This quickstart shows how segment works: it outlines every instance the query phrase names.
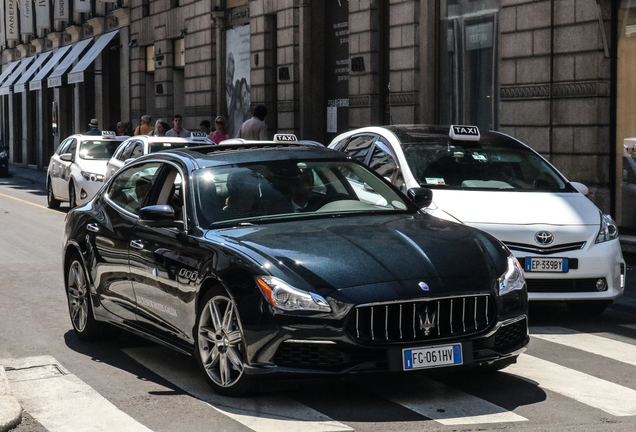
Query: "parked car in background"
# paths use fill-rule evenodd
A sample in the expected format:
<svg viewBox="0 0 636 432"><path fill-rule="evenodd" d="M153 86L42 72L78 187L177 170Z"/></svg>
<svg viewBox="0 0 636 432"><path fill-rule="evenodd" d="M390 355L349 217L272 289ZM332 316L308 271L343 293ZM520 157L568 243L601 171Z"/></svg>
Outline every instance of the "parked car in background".
<svg viewBox="0 0 636 432"><path fill-rule="evenodd" d="M185 138L177 137L155 136L140 135L132 137L121 144L107 163L106 180L125 164L143 155L160 151L181 148L187 148L193 146L208 145L213 143L204 132L192 132L190 137Z"/></svg>
<svg viewBox="0 0 636 432"><path fill-rule="evenodd" d="M0 176L5 177L9 175L9 161L8 152L3 143L0 142Z"/></svg>
<svg viewBox="0 0 636 432"><path fill-rule="evenodd" d="M46 182L47 192L47 202L49 208L58 208L61 202L68 202L71 208L88 202L103 185L107 162L121 142L128 138L128 136L116 136L115 132L103 131L101 136L80 134L72 135L62 141L55 153L51 158L48 166Z"/></svg>
<svg viewBox="0 0 636 432"><path fill-rule="evenodd" d="M566 301L572 311L589 316L599 314L616 298L623 294L626 270L618 237L618 229L611 217L603 213L585 196L588 188L579 183L570 182L537 152L514 138L499 132L481 131L475 126L394 125L382 127L368 127L347 132L336 137L328 146L368 165L393 184L404 191L410 188L425 187L433 190L433 202L426 211L441 218L477 227L497 237L511 249L524 268L530 301Z"/></svg>
<svg viewBox="0 0 636 432"><path fill-rule="evenodd" d="M266 142L261 144L208 146L158 152L135 159L118 170L90 204L69 212L65 227L63 261L66 291L72 327L79 339L98 338L118 326L194 356L207 382L220 394L239 396L256 390L259 378L283 373L299 376L310 374L331 375L388 371L412 373L422 369L479 367L494 370L512 364L528 344L527 293L520 264L497 238L471 227L440 220L421 211L417 204L430 199L430 190L410 189L410 199L362 164L324 147ZM352 179L366 184L361 196L351 186Z"/></svg>

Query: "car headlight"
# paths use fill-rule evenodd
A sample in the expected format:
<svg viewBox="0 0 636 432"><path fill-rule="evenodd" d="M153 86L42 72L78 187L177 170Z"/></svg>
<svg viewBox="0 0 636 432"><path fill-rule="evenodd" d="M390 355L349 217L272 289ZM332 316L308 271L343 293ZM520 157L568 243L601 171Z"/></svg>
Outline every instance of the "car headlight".
<svg viewBox="0 0 636 432"><path fill-rule="evenodd" d="M604 242L618 238L618 229L616 224L610 215L606 215L601 213L601 223L600 230L595 243L600 243Z"/></svg>
<svg viewBox="0 0 636 432"><path fill-rule="evenodd" d="M0 158L4 158L8 156L7 152L5 151L0 151Z"/></svg>
<svg viewBox="0 0 636 432"><path fill-rule="evenodd" d="M96 174L82 171L81 174L87 181L95 181L102 182L104 177L104 176L100 174Z"/></svg>
<svg viewBox="0 0 636 432"><path fill-rule="evenodd" d="M306 311L331 312L331 308L326 300L318 294L308 292L293 287L281 280L277 278L269 276L260 276L255 278L256 283L268 303L275 307L285 311Z"/></svg>
<svg viewBox="0 0 636 432"><path fill-rule="evenodd" d="M499 291L500 297L513 291L523 289L525 282L523 271L517 259L512 255L510 255L507 260L507 270L499 279Z"/></svg>

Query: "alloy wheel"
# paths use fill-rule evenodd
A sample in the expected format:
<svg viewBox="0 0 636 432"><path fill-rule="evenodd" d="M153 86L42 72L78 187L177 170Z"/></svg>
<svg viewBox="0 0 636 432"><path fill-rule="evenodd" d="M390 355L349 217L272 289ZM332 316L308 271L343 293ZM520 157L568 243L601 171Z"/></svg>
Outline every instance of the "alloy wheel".
<svg viewBox="0 0 636 432"><path fill-rule="evenodd" d="M74 260L69 268L68 279L68 285L67 289L69 308L72 323L76 331L83 332L86 327L89 309L88 301L88 293L87 282L83 268L79 261Z"/></svg>
<svg viewBox="0 0 636 432"><path fill-rule="evenodd" d="M219 387L228 388L233 386L242 378L244 371L244 346L236 308L231 299L223 296L215 296L206 303L201 313L198 326L198 349L201 362L210 379Z"/></svg>

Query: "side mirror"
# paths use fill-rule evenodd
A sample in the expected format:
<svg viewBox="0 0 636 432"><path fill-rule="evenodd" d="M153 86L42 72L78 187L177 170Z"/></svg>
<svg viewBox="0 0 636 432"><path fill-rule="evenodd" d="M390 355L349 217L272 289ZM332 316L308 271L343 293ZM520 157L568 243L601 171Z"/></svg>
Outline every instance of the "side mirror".
<svg viewBox="0 0 636 432"><path fill-rule="evenodd" d="M73 161L73 155L70 153L65 153L60 155L60 159L64 161L71 162Z"/></svg>
<svg viewBox="0 0 636 432"><path fill-rule="evenodd" d="M183 221L179 220L175 220L175 216L173 208L168 205L151 205L153 206L148 206L141 209L139 215L140 219L140 223L150 227L173 228L183 229Z"/></svg>
<svg viewBox="0 0 636 432"><path fill-rule="evenodd" d="M581 183L577 182L570 182L570 183L575 189L581 193L586 196L589 194L589 190L587 186Z"/></svg>
<svg viewBox="0 0 636 432"><path fill-rule="evenodd" d="M419 207L422 208L428 207L432 202L433 192L430 188L411 188L407 190L407 195L411 201Z"/></svg>

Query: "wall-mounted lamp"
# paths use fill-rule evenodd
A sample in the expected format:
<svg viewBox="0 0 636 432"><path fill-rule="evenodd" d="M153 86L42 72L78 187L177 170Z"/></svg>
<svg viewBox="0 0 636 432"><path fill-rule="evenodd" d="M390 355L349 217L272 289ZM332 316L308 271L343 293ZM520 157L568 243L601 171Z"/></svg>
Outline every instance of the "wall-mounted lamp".
<svg viewBox="0 0 636 432"><path fill-rule="evenodd" d="M184 37L187 33L188 35L188 33L187 29L182 29L179 34L179 37Z"/></svg>
<svg viewBox="0 0 636 432"><path fill-rule="evenodd" d="M137 39L132 39L129 43L129 47L132 47L137 46Z"/></svg>

